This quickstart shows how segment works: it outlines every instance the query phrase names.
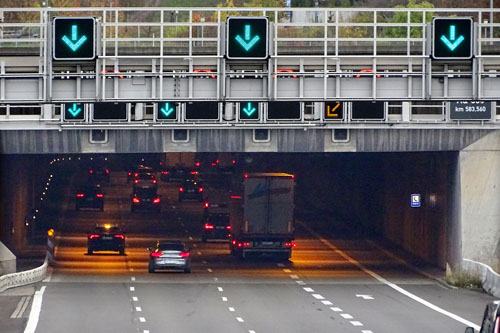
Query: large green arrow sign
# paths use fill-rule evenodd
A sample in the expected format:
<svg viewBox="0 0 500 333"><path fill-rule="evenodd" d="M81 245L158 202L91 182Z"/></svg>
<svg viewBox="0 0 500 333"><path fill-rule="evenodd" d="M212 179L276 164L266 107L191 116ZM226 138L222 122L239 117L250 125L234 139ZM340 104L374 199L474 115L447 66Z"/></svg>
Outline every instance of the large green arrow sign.
<svg viewBox="0 0 500 333"><path fill-rule="evenodd" d="M84 108L84 104L74 102L76 103L65 103L64 106L64 120L67 121L81 121L85 120L85 113L83 112Z"/></svg>
<svg viewBox="0 0 500 333"><path fill-rule="evenodd" d="M53 36L52 41L53 45L52 50L54 60L94 60L96 56L95 37L95 19L92 17L55 17L53 23Z"/></svg>
<svg viewBox="0 0 500 333"><path fill-rule="evenodd" d="M252 60L259 59L267 59L268 55L268 21L267 17L229 17L227 20L226 55L228 59Z"/></svg>
<svg viewBox="0 0 500 333"><path fill-rule="evenodd" d="M473 22L471 18L467 17L442 17L440 18L434 18L432 24L432 58L438 60L468 60L472 58L473 54L473 45L472 41L474 40L473 31Z"/></svg>
<svg viewBox="0 0 500 333"><path fill-rule="evenodd" d="M240 105L240 119L243 120L258 120L259 118L258 105L256 102L241 102Z"/></svg>
<svg viewBox="0 0 500 333"><path fill-rule="evenodd" d="M177 120L176 103L168 102L158 103L158 108L157 119L160 120Z"/></svg>

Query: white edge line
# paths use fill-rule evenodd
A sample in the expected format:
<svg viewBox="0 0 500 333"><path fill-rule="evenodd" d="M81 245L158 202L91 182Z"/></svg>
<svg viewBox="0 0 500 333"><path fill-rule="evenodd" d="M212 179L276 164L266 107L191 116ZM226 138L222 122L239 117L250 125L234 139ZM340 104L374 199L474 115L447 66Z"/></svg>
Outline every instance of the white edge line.
<svg viewBox="0 0 500 333"><path fill-rule="evenodd" d="M467 326L473 327L475 330L479 331L481 327L476 324L457 315L443 309L425 300L420 297L413 294L393 283L387 280L371 270L367 268L361 263L354 259L331 243L326 239L322 237L317 233L309 227L303 223L298 222L313 235L339 255L352 264L360 269L380 282L390 287L400 293L429 308L433 310L451 318Z"/></svg>
<svg viewBox="0 0 500 333"><path fill-rule="evenodd" d="M24 333L34 333L36 329L38 323L44 292L47 286L42 286L40 290L35 292L33 299L32 307L30 313L29 317Z"/></svg>

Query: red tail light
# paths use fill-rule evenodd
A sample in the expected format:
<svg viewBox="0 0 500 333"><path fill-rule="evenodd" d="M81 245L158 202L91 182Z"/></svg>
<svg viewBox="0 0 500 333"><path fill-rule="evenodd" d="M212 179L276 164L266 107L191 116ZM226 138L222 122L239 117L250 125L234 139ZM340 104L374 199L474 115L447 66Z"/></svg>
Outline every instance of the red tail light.
<svg viewBox="0 0 500 333"><path fill-rule="evenodd" d="M182 252L178 255L181 255L179 256L185 258L190 256L190 253L188 252Z"/></svg>
<svg viewBox="0 0 500 333"><path fill-rule="evenodd" d="M128 175L131 176L133 174L130 172L128 172Z"/></svg>
<svg viewBox="0 0 500 333"><path fill-rule="evenodd" d="M181 192L185 191L184 190L183 187L180 187L179 190Z"/></svg>
<svg viewBox="0 0 500 333"><path fill-rule="evenodd" d="M135 197L132 199L133 203L140 203L140 199Z"/></svg>
<svg viewBox="0 0 500 333"><path fill-rule="evenodd" d="M99 194L101 193L97 194L96 193L96 197L101 198L103 198L103 194Z"/></svg>
<svg viewBox="0 0 500 333"><path fill-rule="evenodd" d="M197 175L199 173L195 171L191 171L190 174L195 175Z"/></svg>
<svg viewBox="0 0 500 333"><path fill-rule="evenodd" d="M93 174L93 170L89 170L89 173L92 174Z"/></svg>
<svg viewBox="0 0 500 333"><path fill-rule="evenodd" d="M285 245L287 247L296 247L296 244L292 242L286 242Z"/></svg>
<svg viewBox="0 0 500 333"><path fill-rule="evenodd" d="M204 207L207 208L209 207L209 203L207 202L205 202Z"/></svg>
<svg viewBox="0 0 500 333"><path fill-rule="evenodd" d="M78 193L76 196L80 198L85 196L84 195L83 193L82 193Z"/></svg>
<svg viewBox="0 0 500 333"><path fill-rule="evenodd" d="M199 192L203 192L203 188L201 186L199 189Z"/></svg>
<svg viewBox="0 0 500 333"><path fill-rule="evenodd" d="M99 238L101 236L97 234L93 234L89 236L89 239Z"/></svg>
<svg viewBox="0 0 500 333"><path fill-rule="evenodd" d="M227 228L225 229L231 229L231 226L229 225L225 227Z"/></svg>
<svg viewBox="0 0 500 333"><path fill-rule="evenodd" d="M291 175L291 178L294 179L295 177L295 175Z"/></svg>
<svg viewBox="0 0 500 333"><path fill-rule="evenodd" d="M119 235L114 235L115 238L119 238L123 240L125 239L124 235L118 234Z"/></svg>
<svg viewBox="0 0 500 333"><path fill-rule="evenodd" d="M106 174L109 174L109 170L107 169L105 170Z"/></svg>
<svg viewBox="0 0 500 333"><path fill-rule="evenodd" d="M154 204L156 204L160 203L160 198L155 198L153 201Z"/></svg>
<svg viewBox="0 0 500 333"><path fill-rule="evenodd" d="M234 239L232 242L232 245L235 245L236 243L236 241Z"/></svg>
<svg viewBox="0 0 500 333"><path fill-rule="evenodd" d="M134 177L138 177L138 173L136 173L135 172Z"/></svg>
<svg viewBox="0 0 500 333"><path fill-rule="evenodd" d="M237 196L233 195L232 194L231 199L242 199L242 196Z"/></svg>
<svg viewBox="0 0 500 333"><path fill-rule="evenodd" d="M156 184L157 182L157 180L155 178L153 181L153 184Z"/></svg>
<svg viewBox="0 0 500 333"><path fill-rule="evenodd" d="M238 243L238 247L242 247L243 244L242 243Z"/></svg>
<svg viewBox="0 0 500 333"><path fill-rule="evenodd" d="M248 178L248 174L246 174L245 173L244 178Z"/></svg>
<svg viewBox="0 0 500 333"><path fill-rule="evenodd" d="M249 247L250 246L250 242L244 242L243 245L245 247Z"/></svg>
<svg viewBox="0 0 500 333"><path fill-rule="evenodd" d="M163 171L161 172L163 175L167 175L168 173L168 171Z"/></svg>
<svg viewBox="0 0 500 333"><path fill-rule="evenodd" d="M216 164L219 164L219 160L216 160Z"/></svg>
<svg viewBox="0 0 500 333"><path fill-rule="evenodd" d="M205 224L204 228L208 230L213 229L214 229L214 226L209 224Z"/></svg>
<svg viewBox="0 0 500 333"><path fill-rule="evenodd" d="M236 164L236 161L234 160L231 161L233 162L231 163Z"/></svg>
<svg viewBox="0 0 500 333"><path fill-rule="evenodd" d="M197 162L196 161L195 166L199 167L200 166L200 162Z"/></svg>
<svg viewBox="0 0 500 333"><path fill-rule="evenodd" d="M152 252L151 255L153 257L161 257L162 253L160 252Z"/></svg>
<svg viewBox="0 0 500 333"><path fill-rule="evenodd" d="M134 181L135 184L139 183L139 181L140 180L136 179Z"/></svg>
<svg viewBox="0 0 500 333"><path fill-rule="evenodd" d="M214 166L217 164L212 162L211 165Z"/></svg>

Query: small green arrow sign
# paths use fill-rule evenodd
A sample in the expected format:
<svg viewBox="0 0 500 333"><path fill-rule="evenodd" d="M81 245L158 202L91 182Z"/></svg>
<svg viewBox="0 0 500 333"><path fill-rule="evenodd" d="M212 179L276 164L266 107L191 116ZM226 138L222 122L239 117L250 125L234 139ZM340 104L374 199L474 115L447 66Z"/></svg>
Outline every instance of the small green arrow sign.
<svg viewBox="0 0 500 333"><path fill-rule="evenodd" d="M251 102L248 102L247 106L245 107L243 107L243 112L249 117L251 117L254 112L255 114L256 108L252 106Z"/></svg>
<svg viewBox="0 0 500 333"><path fill-rule="evenodd" d="M71 41L65 34L62 38L62 39L67 46L74 52L76 52L83 44L87 39L88 38L84 35L78 39L77 36L78 26L76 25L72 25L72 32L71 37L72 35Z"/></svg>
<svg viewBox="0 0 500 333"><path fill-rule="evenodd" d="M245 35L245 39L244 39L239 35L238 34L235 38L237 42L247 51L249 51L260 39L259 35L255 35L252 39L251 36L251 32L250 34L251 26L249 25L245 25L244 29Z"/></svg>
<svg viewBox="0 0 500 333"><path fill-rule="evenodd" d="M172 113L173 111L174 113L174 108L172 107L170 107L169 103L165 103L165 107L163 107L160 109L161 111L165 116L165 117L169 117Z"/></svg>
<svg viewBox="0 0 500 333"><path fill-rule="evenodd" d="M450 28L449 39L444 35L440 36L441 41L452 51L454 51L465 39L463 35L459 36L457 40L456 37L456 29L455 25L450 25Z"/></svg>
<svg viewBox="0 0 500 333"><path fill-rule="evenodd" d="M81 108L77 107L77 104L75 103L73 103L72 107L69 108L68 111L72 116L76 118L80 113L82 110Z"/></svg>

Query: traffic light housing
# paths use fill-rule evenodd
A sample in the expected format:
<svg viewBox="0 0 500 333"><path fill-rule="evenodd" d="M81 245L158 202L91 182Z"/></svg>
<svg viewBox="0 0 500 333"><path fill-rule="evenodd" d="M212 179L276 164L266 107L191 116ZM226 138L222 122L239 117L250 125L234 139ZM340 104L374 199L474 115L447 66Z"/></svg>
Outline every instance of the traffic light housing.
<svg viewBox="0 0 500 333"><path fill-rule="evenodd" d="M228 17L227 22L226 47L226 55L228 59L255 60L262 60L267 59L269 54L268 43L268 17Z"/></svg>
<svg viewBox="0 0 500 333"><path fill-rule="evenodd" d="M78 103L72 102L74 103L65 103L63 104L64 110L63 116L64 121L84 121L85 119L85 108L83 103Z"/></svg>
<svg viewBox="0 0 500 333"><path fill-rule="evenodd" d="M53 21L53 32L52 36L53 52L53 56L54 60L94 60L96 56L96 43L95 39L96 33L96 26L95 18L91 17L56 17Z"/></svg>
<svg viewBox="0 0 500 333"><path fill-rule="evenodd" d="M434 17L432 23L432 58L438 60L467 60L473 58L473 42L474 38L473 31L473 22L472 18L462 17L445 18L439 17Z"/></svg>

